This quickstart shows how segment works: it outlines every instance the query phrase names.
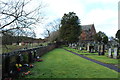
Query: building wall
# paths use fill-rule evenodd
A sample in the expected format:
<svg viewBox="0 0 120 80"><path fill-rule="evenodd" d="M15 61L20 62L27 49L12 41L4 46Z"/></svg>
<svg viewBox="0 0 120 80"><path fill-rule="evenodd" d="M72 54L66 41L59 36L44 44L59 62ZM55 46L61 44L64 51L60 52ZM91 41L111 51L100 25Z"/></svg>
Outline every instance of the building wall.
<svg viewBox="0 0 120 80"><path fill-rule="evenodd" d="M93 37L96 33L96 31L94 25L94 24L88 26L87 24L88 28L89 28L91 29L83 30L82 31L82 32L80 36L82 41L83 41L87 40L85 41L94 40L94 37ZM84 27L83 25L82 27Z"/></svg>

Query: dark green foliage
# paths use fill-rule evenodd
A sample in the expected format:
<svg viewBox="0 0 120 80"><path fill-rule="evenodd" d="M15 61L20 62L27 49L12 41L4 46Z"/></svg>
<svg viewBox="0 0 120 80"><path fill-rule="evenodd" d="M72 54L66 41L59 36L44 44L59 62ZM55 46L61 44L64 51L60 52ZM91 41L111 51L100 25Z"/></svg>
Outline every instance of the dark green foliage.
<svg viewBox="0 0 120 80"><path fill-rule="evenodd" d="M105 36L103 38L103 43L106 44L108 43L108 38L109 37Z"/></svg>
<svg viewBox="0 0 120 80"><path fill-rule="evenodd" d="M10 31L7 32L2 35L2 45L11 45L13 43L28 42L31 42L35 40L39 40L31 37L23 36L14 36L14 32Z"/></svg>
<svg viewBox="0 0 120 80"><path fill-rule="evenodd" d="M2 37L2 44L7 44L8 45L12 44L13 40L13 32L7 31L9 32L4 33Z"/></svg>
<svg viewBox="0 0 120 80"><path fill-rule="evenodd" d="M103 42L105 44L109 43L108 42L108 38L107 35L103 32L99 31L94 37L96 41L100 43Z"/></svg>
<svg viewBox="0 0 120 80"><path fill-rule="evenodd" d="M78 16L76 16L76 13L72 12L67 13L69 14L64 14L64 16L62 18L61 23L60 34L60 38L64 41L71 43L73 42L77 42L78 40L78 38L80 34L81 29L80 24L80 22Z"/></svg>

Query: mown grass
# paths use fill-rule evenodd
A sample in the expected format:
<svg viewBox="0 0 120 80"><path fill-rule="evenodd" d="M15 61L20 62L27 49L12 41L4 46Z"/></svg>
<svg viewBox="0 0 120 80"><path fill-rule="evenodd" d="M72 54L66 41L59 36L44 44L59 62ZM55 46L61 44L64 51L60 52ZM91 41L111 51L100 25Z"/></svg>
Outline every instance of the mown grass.
<svg viewBox="0 0 120 80"><path fill-rule="evenodd" d="M90 53L86 50L79 50L67 47L63 47L63 48L74 52L79 54L86 55L97 55L99 53Z"/></svg>
<svg viewBox="0 0 120 80"><path fill-rule="evenodd" d="M110 58L106 55L99 56L98 53L79 53L82 51L74 49L68 47L64 47L65 49L75 52L79 54L83 54L85 56L98 61L109 64L117 64L118 66L118 62L120 59L116 59ZM97 54L95 55L92 54ZM105 52L105 54L106 54L106 53Z"/></svg>
<svg viewBox="0 0 120 80"><path fill-rule="evenodd" d="M88 57L92 59L94 59L105 63L112 64L118 64L118 59L113 59L106 56L102 56L94 55L85 55Z"/></svg>
<svg viewBox="0 0 120 80"><path fill-rule="evenodd" d="M40 58L43 59L43 62L35 62L34 64L34 68L31 69L32 75L28 75L24 78L33 78L31 79L36 78L118 78L118 73L115 71L100 65L93 62L87 60L71 53L62 49L58 48L60 49L56 49L50 52L49 52Z"/></svg>

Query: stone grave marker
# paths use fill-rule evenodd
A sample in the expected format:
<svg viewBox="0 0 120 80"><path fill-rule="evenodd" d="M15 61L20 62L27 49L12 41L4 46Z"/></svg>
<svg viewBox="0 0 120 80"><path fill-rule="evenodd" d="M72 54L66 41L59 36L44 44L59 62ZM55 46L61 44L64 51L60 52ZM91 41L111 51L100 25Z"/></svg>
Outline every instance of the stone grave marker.
<svg viewBox="0 0 120 80"><path fill-rule="evenodd" d="M114 48L114 53L113 58L117 59L118 53L118 52L117 48Z"/></svg>
<svg viewBox="0 0 120 80"><path fill-rule="evenodd" d="M79 49L80 50L82 50L81 46Z"/></svg>
<svg viewBox="0 0 120 80"><path fill-rule="evenodd" d="M87 51L89 51L90 43L88 43L87 47Z"/></svg>
<svg viewBox="0 0 120 80"><path fill-rule="evenodd" d="M73 45L69 44L69 48L70 47Z"/></svg>
<svg viewBox="0 0 120 80"><path fill-rule="evenodd" d="M112 57L112 53L111 48L109 48L108 53L108 57Z"/></svg>

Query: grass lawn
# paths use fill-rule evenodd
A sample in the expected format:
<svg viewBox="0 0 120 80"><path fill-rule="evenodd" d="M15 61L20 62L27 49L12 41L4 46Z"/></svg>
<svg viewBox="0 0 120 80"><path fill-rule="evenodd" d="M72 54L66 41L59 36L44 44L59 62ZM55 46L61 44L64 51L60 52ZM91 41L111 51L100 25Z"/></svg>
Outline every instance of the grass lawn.
<svg viewBox="0 0 120 80"><path fill-rule="evenodd" d="M106 56L93 55L85 55L88 57L92 59L94 59L105 63L112 64L118 64L118 59L113 59Z"/></svg>
<svg viewBox="0 0 120 80"><path fill-rule="evenodd" d="M120 60L120 59L115 59L107 57L107 55L103 55L99 56L98 53L87 53L89 52L85 53L79 53L82 51L74 49L68 47L64 47L65 49L75 52L79 54L81 54L92 59L103 62L103 63L112 64L117 64L118 66L118 60ZM97 54L95 55L92 54ZM105 54L106 54L106 53L105 52Z"/></svg>
<svg viewBox="0 0 120 80"><path fill-rule="evenodd" d="M82 51L79 50L67 47L65 47L63 48L74 52L79 54L86 55L95 55L93 54L97 55L99 53L90 53L86 50L80 50Z"/></svg>
<svg viewBox="0 0 120 80"><path fill-rule="evenodd" d="M118 72L115 71L100 65L93 62L87 60L71 53L64 50L64 49L59 48L57 49L56 49L47 53L40 58L44 60L43 62L36 62L32 64L34 64L34 68L31 69L32 75L27 75L26 78L118 78Z"/></svg>

